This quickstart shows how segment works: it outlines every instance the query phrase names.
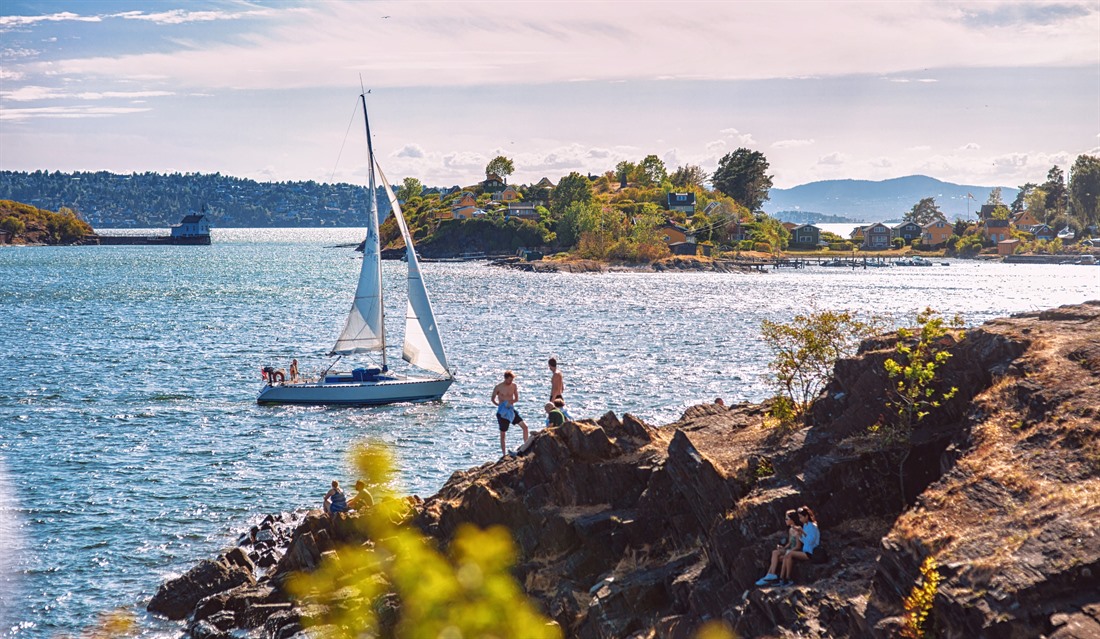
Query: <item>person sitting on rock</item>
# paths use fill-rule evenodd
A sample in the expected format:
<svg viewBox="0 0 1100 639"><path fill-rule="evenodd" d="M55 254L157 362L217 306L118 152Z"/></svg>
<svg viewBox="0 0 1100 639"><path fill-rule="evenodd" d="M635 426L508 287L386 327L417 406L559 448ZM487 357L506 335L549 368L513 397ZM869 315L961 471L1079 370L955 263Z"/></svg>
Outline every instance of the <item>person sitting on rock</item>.
<svg viewBox="0 0 1100 639"><path fill-rule="evenodd" d="M348 503L348 509L357 511L373 507L374 503L372 495L366 488L366 484L362 480L358 480L355 485L357 493Z"/></svg>
<svg viewBox="0 0 1100 639"><path fill-rule="evenodd" d="M803 531L799 523L799 515L793 510L786 513L785 522L788 527L788 531L786 543L778 544L772 552L770 565L767 574L755 583L758 587L768 586L779 582L778 567L788 553L802 548L802 540Z"/></svg>
<svg viewBox="0 0 1100 639"><path fill-rule="evenodd" d="M794 586L793 575L793 565L795 560L812 561L814 551L818 548L820 541L820 533L814 513L809 507L803 506L796 511L800 519L802 531L802 546L801 550L790 551L784 556L780 575L781 579L780 586Z"/></svg>
<svg viewBox="0 0 1100 639"><path fill-rule="evenodd" d="M338 513L345 513L349 510L346 496L340 487L338 480L332 480L332 487L325 495L323 501L323 508L325 513L332 516Z"/></svg>
<svg viewBox="0 0 1100 639"><path fill-rule="evenodd" d="M544 409L547 414L547 427L560 427L565 423L566 419L564 415L560 409L556 407L554 403L552 402L545 404Z"/></svg>

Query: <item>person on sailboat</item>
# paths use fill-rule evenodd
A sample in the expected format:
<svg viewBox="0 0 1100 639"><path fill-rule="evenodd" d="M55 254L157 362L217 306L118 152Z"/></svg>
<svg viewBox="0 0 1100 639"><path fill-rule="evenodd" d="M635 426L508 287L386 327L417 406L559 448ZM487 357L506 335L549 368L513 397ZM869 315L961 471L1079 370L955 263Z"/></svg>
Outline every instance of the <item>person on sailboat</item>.
<svg viewBox="0 0 1100 639"><path fill-rule="evenodd" d="M299 381L299 375L298 360L293 358L289 370L289 378L292 383Z"/></svg>
<svg viewBox="0 0 1100 639"><path fill-rule="evenodd" d="M552 403L555 399L563 397L564 388L563 375L561 371L557 370L557 361L555 357L551 357L548 361L549 368L551 372L551 383L550 400Z"/></svg>
<svg viewBox="0 0 1100 639"><path fill-rule="evenodd" d="M517 424L521 426L523 434L523 442L526 443L528 439L528 427L514 406L519 399L518 387L514 380L516 376L508 369L504 374L504 381L495 386L490 400L497 408L496 415L500 432L500 442L503 456L507 454L506 441L506 434L510 425Z"/></svg>

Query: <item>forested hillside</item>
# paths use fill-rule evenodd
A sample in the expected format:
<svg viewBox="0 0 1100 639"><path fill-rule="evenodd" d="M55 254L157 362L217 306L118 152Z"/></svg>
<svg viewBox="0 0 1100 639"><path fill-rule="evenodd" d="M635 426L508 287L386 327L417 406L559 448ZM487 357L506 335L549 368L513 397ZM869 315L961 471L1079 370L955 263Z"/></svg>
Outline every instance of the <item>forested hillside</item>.
<svg viewBox="0 0 1100 639"><path fill-rule="evenodd" d="M14 200L50 210L71 209L95 228L156 228L178 223L184 215L200 211L204 205L214 227L362 226L368 195L367 187L349 184L321 184L313 181L264 183L218 174L161 174L148 172L125 175L106 172L24 172L2 171L0 175L0 199ZM383 214L389 211L383 196L378 203Z"/></svg>

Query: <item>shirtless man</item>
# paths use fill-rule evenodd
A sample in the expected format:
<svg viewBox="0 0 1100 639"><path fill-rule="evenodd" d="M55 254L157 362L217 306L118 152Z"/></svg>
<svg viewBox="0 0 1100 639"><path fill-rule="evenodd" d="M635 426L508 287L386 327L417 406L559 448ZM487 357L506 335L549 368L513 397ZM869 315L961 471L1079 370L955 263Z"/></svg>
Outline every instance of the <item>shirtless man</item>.
<svg viewBox="0 0 1100 639"><path fill-rule="evenodd" d="M491 400L497 407L497 417L500 434L500 442L503 456L507 454L506 443L506 433L510 424L519 424L522 428L524 444L528 439L528 427L516 409L515 404L519 399L518 387L514 381L515 375L509 370L504 372L504 381L494 387Z"/></svg>
<svg viewBox="0 0 1100 639"><path fill-rule="evenodd" d="M563 376L561 372L557 370L557 358L551 357L548 361L549 368L552 374L551 379L550 401L552 402L563 395L564 387Z"/></svg>

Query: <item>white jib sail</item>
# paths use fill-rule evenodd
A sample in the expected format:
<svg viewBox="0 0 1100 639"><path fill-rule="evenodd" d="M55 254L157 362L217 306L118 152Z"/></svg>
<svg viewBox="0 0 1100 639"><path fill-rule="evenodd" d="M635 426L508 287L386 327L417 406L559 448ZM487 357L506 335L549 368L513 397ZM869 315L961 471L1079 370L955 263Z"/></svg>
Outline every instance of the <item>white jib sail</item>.
<svg viewBox="0 0 1100 639"><path fill-rule="evenodd" d="M408 268L408 298L403 359L418 367L449 376L445 351L432 308L420 271L412 239L398 201L380 166L378 170L384 188L405 243Z"/></svg>
<svg viewBox="0 0 1100 639"><path fill-rule="evenodd" d="M353 303L344 327L330 353L344 355L363 352L380 351L384 349L383 320L383 311L381 293L381 273L378 214L374 175L371 170L369 182L369 203L367 215L367 228L361 269Z"/></svg>

